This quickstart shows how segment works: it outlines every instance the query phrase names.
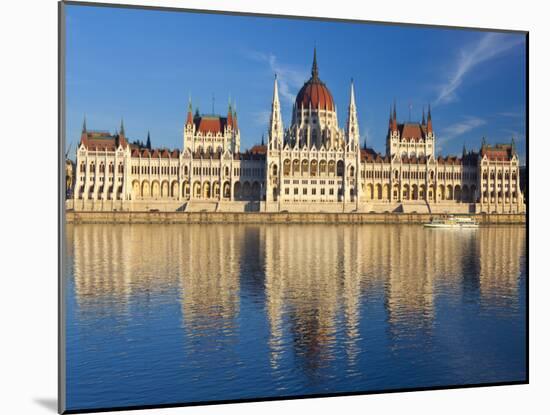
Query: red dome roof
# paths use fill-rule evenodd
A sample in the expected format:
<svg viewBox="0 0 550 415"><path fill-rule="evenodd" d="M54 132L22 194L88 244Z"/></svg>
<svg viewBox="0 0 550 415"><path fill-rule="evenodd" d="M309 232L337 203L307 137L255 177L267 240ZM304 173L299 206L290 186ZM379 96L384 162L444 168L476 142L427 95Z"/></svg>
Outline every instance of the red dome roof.
<svg viewBox="0 0 550 415"><path fill-rule="evenodd" d="M298 93L296 99L296 105L298 109L302 107L307 108L311 105L312 109L319 107L324 110L334 111L335 109L334 101L331 93L325 84L319 79L316 57L316 51L314 51L314 57L312 69L312 77L306 82Z"/></svg>

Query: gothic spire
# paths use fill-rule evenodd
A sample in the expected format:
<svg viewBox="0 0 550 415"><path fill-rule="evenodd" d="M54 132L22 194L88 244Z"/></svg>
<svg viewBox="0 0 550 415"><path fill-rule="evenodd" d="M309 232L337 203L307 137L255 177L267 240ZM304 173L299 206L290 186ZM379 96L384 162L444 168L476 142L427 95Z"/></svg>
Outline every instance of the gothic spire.
<svg viewBox="0 0 550 415"><path fill-rule="evenodd" d="M348 137L349 142L353 142L358 148L360 144L359 141L359 130L355 100L354 86L353 79L351 79L350 92L350 99L348 111L347 127L347 131Z"/></svg>
<svg viewBox="0 0 550 415"><path fill-rule="evenodd" d="M192 105L191 96L189 96L188 106L188 110L186 124L189 125L193 123L193 118Z"/></svg>
<svg viewBox="0 0 550 415"><path fill-rule="evenodd" d="M120 131L120 135L125 135L123 120L121 117Z"/></svg>
<svg viewBox="0 0 550 415"><path fill-rule="evenodd" d="M432 120L431 111L431 106L432 105L428 104L428 109L427 126L427 131L429 132L433 132Z"/></svg>
<svg viewBox="0 0 550 415"><path fill-rule="evenodd" d="M424 107L423 105L422 112L422 125L425 125L425 114Z"/></svg>
<svg viewBox="0 0 550 415"><path fill-rule="evenodd" d="M151 144L150 133L148 130L147 137L146 146L150 151L151 149Z"/></svg>
<svg viewBox="0 0 550 415"><path fill-rule="evenodd" d="M233 114L231 102L231 99L229 98L228 106L227 119L227 125L233 127Z"/></svg>
<svg viewBox="0 0 550 415"><path fill-rule="evenodd" d="M274 85L274 89L272 103L272 108L270 120L268 143L271 146L275 148L282 146L283 132L283 127L279 97L278 88L278 83L277 76L275 73Z"/></svg>
<svg viewBox="0 0 550 415"><path fill-rule="evenodd" d="M316 47L314 47L314 52L312 68L311 75L312 73L312 79L316 80L320 79L318 77L318 70L316 54Z"/></svg>
<svg viewBox="0 0 550 415"><path fill-rule="evenodd" d="M87 132L86 123L86 116L84 116L82 129L82 133L86 133Z"/></svg>

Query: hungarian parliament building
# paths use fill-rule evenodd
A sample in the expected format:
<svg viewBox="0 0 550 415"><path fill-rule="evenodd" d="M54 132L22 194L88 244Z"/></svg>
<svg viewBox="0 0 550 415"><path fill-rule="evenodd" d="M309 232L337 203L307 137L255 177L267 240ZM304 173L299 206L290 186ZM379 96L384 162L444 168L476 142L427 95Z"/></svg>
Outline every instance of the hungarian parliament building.
<svg viewBox="0 0 550 415"><path fill-rule="evenodd" d="M524 197L520 189L520 165L513 139L511 143L490 145L483 140L478 151L463 151L462 156L435 156L436 140L430 107L420 122L398 122L395 103L389 115L385 155L361 145L353 80L350 86L349 104L344 128L340 128L337 110L330 90L320 79L315 51L311 75L297 94L289 126L285 127L280 106L277 77L274 82L267 142L242 152L237 113L230 103L226 116L201 114L189 104L184 130L182 149L151 148L149 139L144 143L126 138L123 123L116 133L88 130L84 121L75 163L67 163L68 209L87 211L289 212L513 213L525 212Z"/></svg>

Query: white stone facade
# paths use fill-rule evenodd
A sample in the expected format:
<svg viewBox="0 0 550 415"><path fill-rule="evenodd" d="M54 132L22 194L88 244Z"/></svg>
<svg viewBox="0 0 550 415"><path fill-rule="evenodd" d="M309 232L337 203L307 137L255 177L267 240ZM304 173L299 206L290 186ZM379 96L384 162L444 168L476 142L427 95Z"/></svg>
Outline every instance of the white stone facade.
<svg viewBox="0 0 550 415"><path fill-rule="evenodd" d="M151 149L127 140L122 123L118 133L88 131L84 125L76 155L74 188L69 206L76 210L175 211L264 211L343 212L514 213L526 211L519 179L519 160L513 143L490 146L483 143L479 152L464 152L462 157L435 157L436 134L433 129L431 112L418 123L398 123L395 108L390 113L385 155L361 147L354 86L352 80L345 128L339 128L337 108L329 90L319 77L315 55L312 74L297 95L289 128L285 128L275 78L267 145L255 146L245 152L240 152L240 133L235 110L229 105L227 116L193 114L190 102L184 130L183 150Z"/></svg>

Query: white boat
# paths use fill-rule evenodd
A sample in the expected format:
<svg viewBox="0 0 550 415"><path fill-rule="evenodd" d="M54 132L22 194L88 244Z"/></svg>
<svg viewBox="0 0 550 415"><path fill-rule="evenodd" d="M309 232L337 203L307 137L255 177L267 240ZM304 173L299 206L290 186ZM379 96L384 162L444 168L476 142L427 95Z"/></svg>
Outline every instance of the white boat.
<svg viewBox="0 0 550 415"><path fill-rule="evenodd" d="M451 215L441 218L434 218L429 222L424 224L424 227L431 228L457 228L461 229L466 228L478 228L479 224L473 219L469 217L457 217Z"/></svg>

